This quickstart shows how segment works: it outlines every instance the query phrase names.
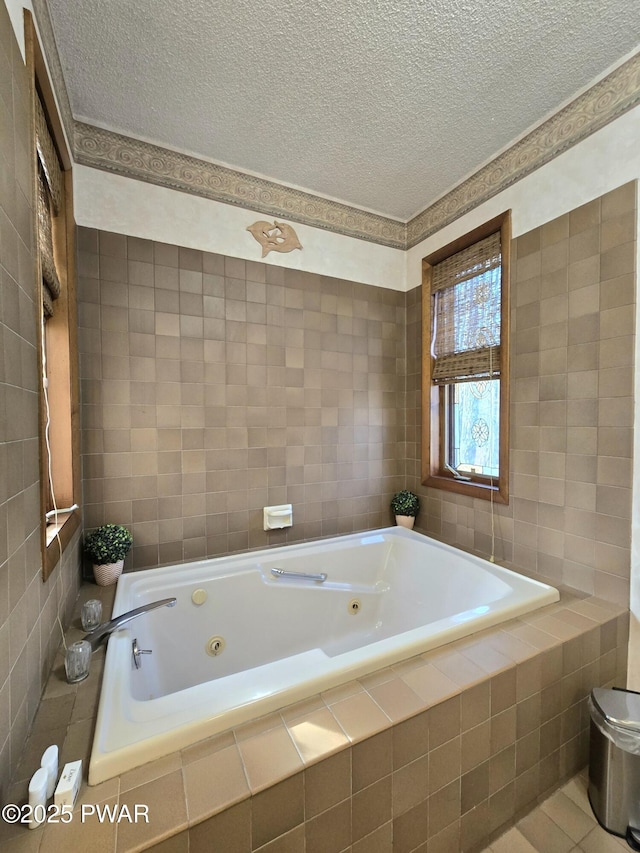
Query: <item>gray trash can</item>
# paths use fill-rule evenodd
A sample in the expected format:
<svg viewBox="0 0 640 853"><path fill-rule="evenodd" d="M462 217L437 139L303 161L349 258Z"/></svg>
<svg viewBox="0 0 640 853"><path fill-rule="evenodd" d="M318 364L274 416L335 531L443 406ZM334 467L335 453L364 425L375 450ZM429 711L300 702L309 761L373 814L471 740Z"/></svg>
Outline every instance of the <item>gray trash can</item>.
<svg viewBox="0 0 640 853"><path fill-rule="evenodd" d="M593 688L590 697L590 752L588 793L592 808L598 821L607 831L626 838L631 846L640 851L640 813L640 693L621 689Z"/></svg>

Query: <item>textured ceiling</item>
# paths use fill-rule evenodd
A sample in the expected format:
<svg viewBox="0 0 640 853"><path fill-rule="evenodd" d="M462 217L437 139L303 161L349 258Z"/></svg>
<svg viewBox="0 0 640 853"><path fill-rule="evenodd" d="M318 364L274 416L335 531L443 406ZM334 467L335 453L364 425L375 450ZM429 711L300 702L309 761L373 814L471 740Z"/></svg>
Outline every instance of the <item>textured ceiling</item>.
<svg viewBox="0 0 640 853"><path fill-rule="evenodd" d="M280 0L276 4L251 0L125 0L47 0L74 118L406 221L475 170L637 47L640 30L639 0L422 0Z"/></svg>

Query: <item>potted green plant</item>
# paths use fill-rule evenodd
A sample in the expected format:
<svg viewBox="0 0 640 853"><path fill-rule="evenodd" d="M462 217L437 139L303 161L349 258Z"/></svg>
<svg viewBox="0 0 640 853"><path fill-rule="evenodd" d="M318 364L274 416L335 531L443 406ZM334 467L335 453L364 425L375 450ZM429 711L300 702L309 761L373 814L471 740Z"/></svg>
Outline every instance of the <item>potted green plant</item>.
<svg viewBox="0 0 640 853"><path fill-rule="evenodd" d="M113 524L107 524L93 530L85 537L84 544L85 552L93 564L94 575L98 585L105 586L115 582L122 572L125 557L133 543L133 536L125 526Z"/></svg>
<svg viewBox="0 0 640 853"><path fill-rule="evenodd" d="M420 504L419 498L413 493L407 490L402 490L394 495L391 501L391 509L395 516L396 523L401 526L412 529L419 510Z"/></svg>

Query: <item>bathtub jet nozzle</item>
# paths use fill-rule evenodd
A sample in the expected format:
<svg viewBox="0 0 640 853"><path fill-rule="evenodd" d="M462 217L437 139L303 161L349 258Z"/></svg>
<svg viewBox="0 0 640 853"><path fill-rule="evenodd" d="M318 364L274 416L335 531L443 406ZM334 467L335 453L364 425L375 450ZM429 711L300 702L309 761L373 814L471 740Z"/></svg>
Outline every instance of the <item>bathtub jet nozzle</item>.
<svg viewBox="0 0 640 853"><path fill-rule="evenodd" d="M130 621L143 614L150 611L163 606L172 607L176 604L176 598L172 597L159 600L146 604L115 617L107 622L103 623L87 634L83 639L88 641L91 645L92 652L96 650L102 643L107 641L111 634Z"/></svg>

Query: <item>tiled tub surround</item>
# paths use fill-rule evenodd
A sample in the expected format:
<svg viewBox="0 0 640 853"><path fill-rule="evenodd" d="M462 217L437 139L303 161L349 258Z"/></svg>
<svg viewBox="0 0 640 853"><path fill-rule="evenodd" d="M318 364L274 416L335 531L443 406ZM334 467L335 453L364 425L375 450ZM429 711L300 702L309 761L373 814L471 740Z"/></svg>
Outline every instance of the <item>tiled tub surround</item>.
<svg viewBox="0 0 640 853"><path fill-rule="evenodd" d="M90 788L83 784L80 804L148 804L151 822L134 824L76 820L69 826L52 825L32 831L2 824L0 840L7 853L68 851L88 847L116 853L155 848L163 853L253 853L411 853L448 853L478 849L565 779L575 774L587 762L588 720L586 697L592 687L625 684L628 612L614 603L563 591L560 603L348 684ZM62 760L88 759L101 672L99 652L87 682L68 686L61 676L61 656L53 669L10 799L21 803L30 777L45 746L54 741L62 747ZM109 597L113 591L85 585L79 601L98 595ZM81 632L72 630L68 642Z"/></svg>
<svg viewBox="0 0 640 853"><path fill-rule="evenodd" d="M633 447L633 391L636 285L636 182L632 182L512 240L512 261L510 506L494 505L496 557L571 587L628 605L629 597ZM420 486L420 287L407 294L407 353L406 446L399 458L406 460L406 487L423 497L424 511L418 519L429 533L487 556L491 551L491 518L489 502Z"/></svg>
<svg viewBox="0 0 640 853"><path fill-rule="evenodd" d="M134 534L133 567L147 567L388 525L391 521L388 499L401 485L397 472L404 428L400 414L404 384L405 326L404 293L85 228L78 228L79 326L85 525L91 527L107 521L128 524ZM295 520L292 529L264 533L262 507L292 502Z"/></svg>

